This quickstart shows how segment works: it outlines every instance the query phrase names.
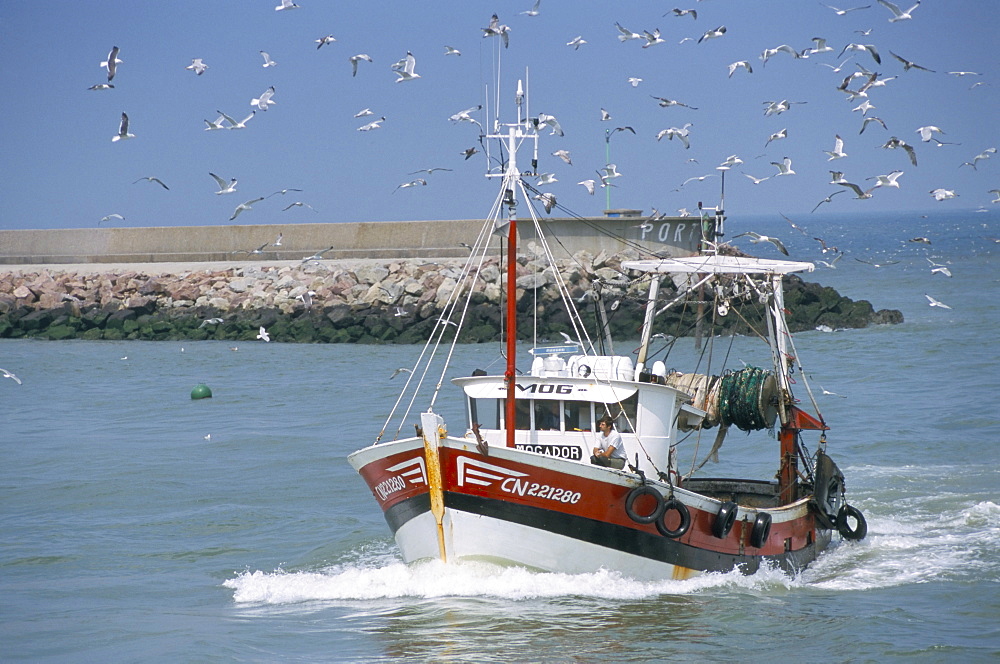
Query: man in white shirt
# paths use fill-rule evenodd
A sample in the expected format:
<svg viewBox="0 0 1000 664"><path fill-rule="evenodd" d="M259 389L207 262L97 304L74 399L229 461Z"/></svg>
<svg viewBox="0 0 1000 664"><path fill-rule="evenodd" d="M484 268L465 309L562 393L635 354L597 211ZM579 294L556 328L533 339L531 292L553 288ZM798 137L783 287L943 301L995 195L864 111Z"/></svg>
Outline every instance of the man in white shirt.
<svg viewBox="0 0 1000 664"><path fill-rule="evenodd" d="M591 458L591 464L619 469L624 468L627 458L620 434L614 430L613 419L609 416L604 416L597 422L600 433L597 437L597 446L593 448L593 454Z"/></svg>

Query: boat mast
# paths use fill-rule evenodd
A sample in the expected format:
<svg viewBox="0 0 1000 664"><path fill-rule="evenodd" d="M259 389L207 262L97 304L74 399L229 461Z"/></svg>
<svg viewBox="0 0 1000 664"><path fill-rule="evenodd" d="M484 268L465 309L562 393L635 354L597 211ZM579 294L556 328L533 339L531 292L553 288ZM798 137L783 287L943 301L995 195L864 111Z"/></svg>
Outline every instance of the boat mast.
<svg viewBox="0 0 1000 664"><path fill-rule="evenodd" d="M495 133L485 138L507 141L507 159L505 171L498 175L503 178L503 195L502 204L507 210L507 237L508 241L506 294L507 300L505 334L506 367L504 373L506 389L505 419L506 447L515 447L516 415L516 378L517 310L516 286L517 276L517 192L521 185L516 156L519 143L526 139L534 142L534 156L537 161L538 133L522 115L525 98L523 83L519 79L515 100L517 108L517 124L496 124ZM488 172L486 177L497 177L498 174Z"/></svg>
<svg viewBox="0 0 1000 664"><path fill-rule="evenodd" d="M515 372L516 366L517 318L516 296L517 236L516 202L513 186L504 189L505 202L508 212L507 286L506 291L507 302L506 337L506 357L505 382L507 391L505 420L506 430L506 447L515 448L514 438L515 434L516 414L515 394L516 390ZM516 149L514 145L514 127L509 127L509 170L516 170ZM510 180L504 180L509 184Z"/></svg>

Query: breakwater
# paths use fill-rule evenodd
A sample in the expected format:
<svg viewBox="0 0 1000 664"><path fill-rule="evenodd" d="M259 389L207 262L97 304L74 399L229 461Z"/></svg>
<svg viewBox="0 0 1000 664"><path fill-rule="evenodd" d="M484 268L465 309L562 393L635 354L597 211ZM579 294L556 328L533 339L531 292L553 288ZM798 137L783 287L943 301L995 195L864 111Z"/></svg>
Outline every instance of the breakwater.
<svg viewBox="0 0 1000 664"><path fill-rule="evenodd" d="M263 325L273 341L335 343L421 343L428 337L454 291L460 286L464 260L401 259L397 260L281 262L246 262L238 265L188 269L181 263L168 270L119 266L86 270L51 267L42 269L28 268L0 273L0 338L194 340L253 341ZM642 321L643 301L648 285L629 281L619 272L621 261L636 257L629 252L594 255L584 250L558 263L558 269L582 312L603 304L614 336L635 339ZM869 302L841 297L835 290L791 276L786 283L786 302L791 330L800 331L824 325L834 328L855 328L903 321L900 311L875 311ZM537 325L539 336L559 339L560 331L571 332L570 321L550 271L545 271L545 263L530 256L519 257L517 284L518 310L526 331ZM479 342L497 340L501 326L501 295L506 276L494 258L476 268L471 283L472 295L460 341ZM667 313L658 320L658 328L695 332L691 312ZM731 332L748 333L754 319L732 316L727 320ZM584 320L596 320L596 316L584 314Z"/></svg>

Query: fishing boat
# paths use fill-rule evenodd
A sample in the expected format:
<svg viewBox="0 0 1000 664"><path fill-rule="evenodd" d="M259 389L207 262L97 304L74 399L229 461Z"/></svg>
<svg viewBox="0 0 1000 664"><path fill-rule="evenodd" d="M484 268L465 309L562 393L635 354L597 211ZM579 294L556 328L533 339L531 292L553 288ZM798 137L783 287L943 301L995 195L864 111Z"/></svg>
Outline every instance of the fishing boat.
<svg viewBox="0 0 1000 664"><path fill-rule="evenodd" d="M611 568L634 578L683 579L702 573L740 570L748 575L767 565L793 572L808 566L836 537L862 540L868 529L862 512L847 502L844 475L827 453L828 427L813 396L785 319L784 282L814 268L812 263L734 255L723 243L725 216L721 205L700 218L703 239L693 256L650 256L622 262L620 272L630 291L642 293L644 314L637 351L624 355L599 350L610 346L594 338L557 270L550 270L573 329L560 344L534 339L518 344L518 206L529 208L534 252L556 263L525 180L537 170L538 141L545 122L523 116L519 93L517 123L495 123L486 138L503 144L501 170L486 175L501 179L499 193L442 314L408 376L408 382L373 444L350 454L349 461L369 486L406 562L479 560L552 572L579 573ZM461 377L446 378L489 246L498 244L506 251L504 322L501 345L488 355L504 359L504 373L476 369ZM704 353L686 353L691 367L675 370L670 352L682 335L668 333L664 321L672 320L697 330L697 344L732 343L736 336L716 336L708 329L713 322L738 316L750 331L738 339L760 341L762 365L711 366ZM709 477L703 467L718 455L732 427L762 437L748 466L759 467L761 452L777 462L777 473L767 478ZM599 457L598 422L610 417L627 461L610 465ZM463 401L465 417L449 422L434 408L447 389ZM517 156L531 149L530 167L520 171ZM708 354L736 363L732 352ZM426 400L418 407L417 394L428 385Z"/></svg>

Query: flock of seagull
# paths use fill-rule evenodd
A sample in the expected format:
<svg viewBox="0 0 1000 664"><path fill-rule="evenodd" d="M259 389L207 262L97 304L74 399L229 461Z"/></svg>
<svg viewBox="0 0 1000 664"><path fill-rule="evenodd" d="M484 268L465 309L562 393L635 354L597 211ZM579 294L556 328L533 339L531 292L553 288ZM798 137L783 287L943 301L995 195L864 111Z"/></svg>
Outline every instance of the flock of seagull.
<svg viewBox="0 0 1000 664"><path fill-rule="evenodd" d="M887 129L886 121L871 112L876 108L869 96L899 77L870 70L860 62L855 62L855 70L845 75L837 87L850 102L861 102L851 110L861 114L860 136L873 123ZM871 199L882 188L900 188L904 171L898 169L860 179L845 178L843 171L831 171L830 184L843 187L817 204L829 203L835 194L851 191L857 200ZM216 120L205 119L205 131L244 130L257 114L276 105L274 85L250 100L251 111L243 118L219 111ZM814 37L810 48L797 49L788 44L764 48L758 57L762 65L779 56L798 60L838 52L824 37ZM819 63L840 74L855 55L864 54L874 65L883 65L882 56L874 44L857 42L841 46L837 58L853 54L837 66ZM667 42L659 29L635 32L616 21L614 28L621 43L640 41L644 50ZM613 187L615 179L624 175L613 162L597 169L597 177L576 182L592 196L598 186ZM398 84L420 79L415 56L410 51L391 66ZM690 150L694 123L666 127L655 134L656 140L675 141ZM755 186L778 177L796 176L791 157L769 162L777 171L763 176L742 172ZM481 31L482 38L497 38L507 49L513 30L494 13ZM122 62L119 46L114 46L100 66L106 70L107 82L92 86L90 90L114 89L113 81ZM876 1L889 12L889 23L912 20L920 4L919 0L906 10L887 0ZM914 129L921 143L932 143L936 146L957 145L939 139L947 133L938 126L928 125ZM762 102L764 117L777 117L806 101L782 99ZM479 105L456 112L448 118L454 124L468 123L478 127L480 144L484 133L482 123L473 116L483 108ZM887 150L903 150L914 168L918 163L915 147L894 134L880 146ZM564 133L556 117L542 113L526 121L538 131L548 128L556 136ZM379 130L386 119L365 107L354 116L368 120L357 128L358 132ZM835 133L833 150L824 150L831 162L848 157L848 144L840 133ZM726 37L727 27L723 25L704 31L697 40L690 36L680 40L701 43ZM648 95L661 107L698 111L698 107L662 96ZM115 142L136 138L130 130L128 114L122 111L117 134L110 139ZM904 73L913 70L935 73L933 69L907 59L891 51L890 55L902 65ZM748 58L727 65L730 79L741 69L748 75L754 74L754 64ZM990 146L960 165L977 170L977 165L997 152ZM266 198L259 195L234 207L230 221ZM954 189L938 187L928 192L938 202L959 196ZM202 58L195 58L184 68L201 77L210 67ZM558 205L554 194L538 192L535 197L549 213ZM349 56L353 76L357 76L360 63L374 62L366 52ZM423 176L399 183L393 191L426 186L429 180ZM843 9L819 3L839 16L871 9L872 4ZM674 9L663 16L699 18L698 9ZM535 187L543 187L559 181L554 173L539 173ZM338 41L331 33L314 39L317 51ZM763 147L788 138L786 127L769 135ZM745 162L734 154L716 169L722 172ZM542 13L540 0L519 15L535 17ZM298 4L284 0L274 10L282 12L300 9ZM565 44L575 50L588 43L581 34ZM268 52L260 50L264 69L277 66ZM620 131L636 133L635 128L625 125L606 130L608 138ZM235 193L235 177L228 188L221 183L217 194ZM571 156L566 149L551 153L571 165ZM976 71L949 71L950 75L961 77L980 75ZM460 153L467 159L480 152L474 145ZM136 180L154 182L168 189L161 179L150 175ZM461 56L459 49L445 45L445 56ZM713 173L685 180L674 192L690 182L718 175ZM600 121L612 121L611 113L602 107ZM640 77L627 78L634 88L643 83ZM284 208L311 207L300 201ZM124 217L112 214L102 218L102 222ZM855 31L869 37L871 29Z"/></svg>
<svg viewBox="0 0 1000 664"><path fill-rule="evenodd" d="M848 58L837 65L819 62L838 76L836 88L843 94L860 120L859 136L877 126L888 132L887 122L875 114L874 96L902 75L930 75L938 72L889 50L890 61L885 61L877 46L863 39L834 48L824 37L813 37L809 48L796 48L786 43L761 50L758 64L749 58L728 64L728 77L757 75L754 67L762 67L775 58L806 60L828 54ZM898 168L885 173L849 179L842 170L830 170L830 185L840 187L813 206L813 212L847 191L857 200L869 200L884 189L901 189L906 171ZM273 85L250 100L251 111L242 119L219 110L216 120L205 119L205 131L245 130L260 110L262 114L277 103ZM622 43L638 42L644 50L667 43L660 29L634 31L617 22L607 30ZM616 180L625 174L613 162L596 169L596 176L576 182L593 196L598 188L614 187ZM694 121L662 129L655 134L656 141L675 142L687 150L696 138ZM527 174L535 178L535 197L549 214L559 205L554 194L537 190L559 182L555 171ZM740 171L755 187L777 178L797 176L791 157L769 162L776 171L761 176ZM508 48L514 31L494 13L481 29L482 39L497 39L502 48ZM409 51L391 66L398 84L419 80L416 57ZM949 136L940 126L930 124L912 129L920 143L940 147L958 145L941 139ZM849 157L851 137L842 130L833 133L831 149L822 149L832 163ZM705 175L688 178L673 191L678 191L691 182L700 182L747 164L735 153ZM478 127L480 146L485 132L477 115L483 108L479 105L454 112L448 119L451 123ZM919 0L906 10L886 0L876 1L889 12L889 23L919 19ZM919 162L916 148L898 135L891 135L880 147L886 150L900 150L914 169ZM554 116L542 113L525 120L531 128L558 136L565 135L562 126ZM762 102L763 116L774 119L802 104L804 100L776 99ZM122 61L117 45L100 64L107 72L107 82L90 87L94 90L109 90ZM398 184L391 192L426 187L433 172L453 170L448 168L429 168L409 173L414 177ZM364 133L380 129L386 118L365 107L354 116L366 122L355 129ZM648 95L660 108L683 108L685 113L697 113L698 107L666 96ZM997 153L996 147L987 147L957 167L977 170ZM687 37L680 40L700 43L727 38L727 27L721 25L702 31L699 38ZM248 199L234 208L230 222L271 196L299 190L291 189ZM237 193L237 180L208 173L218 186L217 196ZM945 201L959 196L955 189L938 186L928 192L935 201ZM127 114L123 112L114 142L133 139ZM364 63L374 63L368 53L358 53L347 58L355 77ZM674 8L663 15L699 21L699 10ZM872 9L872 5L844 8L818 3L840 16ZM202 58L193 58L186 69L201 77L209 68ZM767 135L764 148L789 138L789 130L785 128ZM889 77L876 70L886 62L895 62L903 71ZM314 39L317 51L338 41L331 33ZM561 148L550 154L569 166L573 165L571 152ZM566 46L577 51L589 43L581 34L566 42ZM606 130L607 139L619 132L637 134L633 126L623 125ZM133 182L151 182L169 191L169 186L156 176L144 176ZM537 1L521 15L533 18L541 13L541 0ZM301 9L296 3L284 0L274 10L280 12ZM268 51L260 51L265 70L277 66ZM960 78L980 76L976 71L950 71L946 74ZM460 152L466 160L480 152L474 145ZM445 44L444 56L461 56L460 50ZM284 207L283 212L298 207L315 208L299 200ZM601 107L600 122L612 122L612 113ZM627 80L633 88L642 85L642 79L631 75ZM748 233L753 242L776 240ZM106 215L102 221L124 218L119 214ZM992 202L1000 202L1000 188L989 191L997 197ZM867 39L872 29L855 31ZM853 61L854 71L850 71L847 64Z"/></svg>

